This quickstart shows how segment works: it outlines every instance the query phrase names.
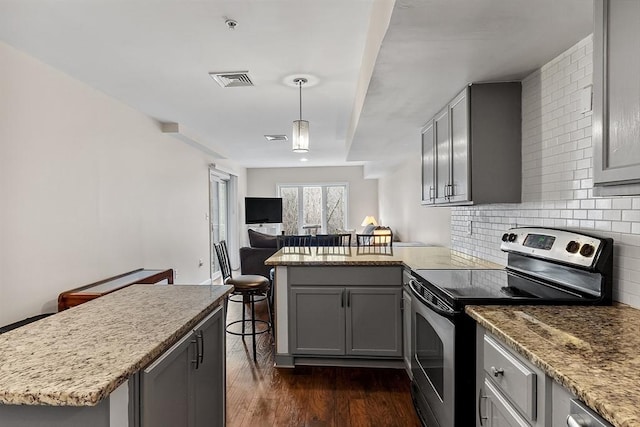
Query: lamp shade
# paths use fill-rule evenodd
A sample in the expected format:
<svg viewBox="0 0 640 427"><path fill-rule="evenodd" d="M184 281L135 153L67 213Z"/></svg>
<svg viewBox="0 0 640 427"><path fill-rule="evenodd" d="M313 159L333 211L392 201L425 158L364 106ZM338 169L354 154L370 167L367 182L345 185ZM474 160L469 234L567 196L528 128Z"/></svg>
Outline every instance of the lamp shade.
<svg viewBox="0 0 640 427"><path fill-rule="evenodd" d="M292 151L301 153L309 151L309 122L305 120L293 120L292 145Z"/></svg>
<svg viewBox="0 0 640 427"><path fill-rule="evenodd" d="M378 226L378 224L374 216L366 216L363 221L362 220L361 226L365 226L370 225Z"/></svg>

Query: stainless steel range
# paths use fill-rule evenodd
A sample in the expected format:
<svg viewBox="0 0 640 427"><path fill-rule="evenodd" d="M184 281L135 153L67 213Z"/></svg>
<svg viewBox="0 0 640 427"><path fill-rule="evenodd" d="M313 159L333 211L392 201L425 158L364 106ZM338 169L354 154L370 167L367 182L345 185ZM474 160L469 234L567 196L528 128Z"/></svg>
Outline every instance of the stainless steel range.
<svg viewBox="0 0 640 427"><path fill-rule="evenodd" d="M501 249L508 252L507 268L499 270L415 270L413 279L409 281L415 303L412 302L412 394L416 408L424 425L430 427L466 427L475 425L474 416L475 346L475 322L464 314L464 306L470 304L556 304L560 305L610 304L612 295L612 274L613 240L557 229L528 227L511 229L502 236Z"/></svg>

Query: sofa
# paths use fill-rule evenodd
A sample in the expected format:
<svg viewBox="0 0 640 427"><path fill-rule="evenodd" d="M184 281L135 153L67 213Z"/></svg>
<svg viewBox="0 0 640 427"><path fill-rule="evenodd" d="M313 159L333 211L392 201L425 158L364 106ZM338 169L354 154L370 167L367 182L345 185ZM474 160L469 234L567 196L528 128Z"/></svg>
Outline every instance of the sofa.
<svg viewBox="0 0 640 427"><path fill-rule="evenodd" d="M269 278L271 267L264 264L265 260L277 252L277 243L276 236L262 233L249 229L248 231L250 247L244 247L240 248L240 264L241 274L251 274L260 275Z"/></svg>

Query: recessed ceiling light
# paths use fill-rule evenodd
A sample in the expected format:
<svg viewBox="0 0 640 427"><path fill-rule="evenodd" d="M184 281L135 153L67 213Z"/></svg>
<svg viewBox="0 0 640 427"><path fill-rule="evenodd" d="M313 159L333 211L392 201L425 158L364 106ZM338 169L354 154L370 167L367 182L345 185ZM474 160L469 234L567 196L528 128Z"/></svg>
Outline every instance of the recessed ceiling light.
<svg viewBox="0 0 640 427"><path fill-rule="evenodd" d="M305 162L309 160L306 158L301 158L300 161Z"/></svg>
<svg viewBox="0 0 640 427"><path fill-rule="evenodd" d="M274 134L270 135L264 135L265 139L268 141L287 141L288 139L287 135L281 134Z"/></svg>

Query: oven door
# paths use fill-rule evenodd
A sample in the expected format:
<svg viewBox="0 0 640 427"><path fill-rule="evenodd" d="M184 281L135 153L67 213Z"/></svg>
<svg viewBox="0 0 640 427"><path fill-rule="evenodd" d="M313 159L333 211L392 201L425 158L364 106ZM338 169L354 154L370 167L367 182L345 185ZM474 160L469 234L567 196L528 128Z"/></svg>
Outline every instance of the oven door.
<svg viewBox="0 0 640 427"><path fill-rule="evenodd" d="M454 427L455 401L455 339L456 327L454 321L457 312L445 309L429 301L416 289L418 285L414 282L410 284L411 290L416 302L412 304L412 363L411 367L413 376L412 392L415 405L423 423L430 427Z"/></svg>

